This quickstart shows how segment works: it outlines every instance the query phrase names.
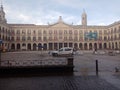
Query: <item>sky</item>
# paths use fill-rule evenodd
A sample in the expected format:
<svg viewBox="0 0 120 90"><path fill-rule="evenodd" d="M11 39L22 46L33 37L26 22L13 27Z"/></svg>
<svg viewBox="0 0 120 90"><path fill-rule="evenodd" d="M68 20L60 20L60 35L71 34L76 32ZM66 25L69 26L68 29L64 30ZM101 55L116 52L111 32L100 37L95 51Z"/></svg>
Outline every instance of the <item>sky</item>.
<svg viewBox="0 0 120 90"><path fill-rule="evenodd" d="M59 16L62 16L63 21L68 24L81 25L81 16L83 12L84 9L87 15L87 21L88 25L108 25L120 20L120 8L119 10L120 4L120 0L2 0L2 3L4 7L4 10L6 14L6 18L8 23L26 24L34 24L41 25L51 23L49 24L56 23L58 20Z"/></svg>

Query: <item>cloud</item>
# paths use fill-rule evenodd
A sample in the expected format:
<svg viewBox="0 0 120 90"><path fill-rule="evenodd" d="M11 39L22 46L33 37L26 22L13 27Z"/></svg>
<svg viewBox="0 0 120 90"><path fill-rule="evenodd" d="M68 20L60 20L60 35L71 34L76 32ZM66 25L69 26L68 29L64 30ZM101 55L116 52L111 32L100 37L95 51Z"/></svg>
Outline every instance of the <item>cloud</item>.
<svg viewBox="0 0 120 90"><path fill-rule="evenodd" d="M30 20L30 17L26 15L22 14L20 14L16 17L18 18L24 20L22 21L26 21Z"/></svg>
<svg viewBox="0 0 120 90"><path fill-rule="evenodd" d="M70 24L73 22L75 24L81 24L81 16L83 9L84 8L85 8L88 18L88 24L91 25L100 25L112 23L112 22L117 21L120 19L119 17L120 15L120 10L118 10L117 3L115 8L115 1L113 6L110 2L107 8L106 3L105 1L104 5L102 1L97 2L99 1L92 0L92 1L87 0L81 1L83 0L43 0L36 0L36 2L29 0L29 3L28 3L23 0L18 1L14 0L5 0L5 2L6 2L4 6L6 14L6 18L9 24L10 23L25 23L41 24L54 23L58 21L59 16L61 16L63 17L63 21L69 24ZM105 7L106 5L106 9ZM23 6L20 6L21 5Z"/></svg>
<svg viewBox="0 0 120 90"><path fill-rule="evenodd" d="M84 9L82 8L88 7L89 7L89 6L91 2L87 1L88 2L84 1L84 2L80 0L52 0L58 4L60 4L64 6L67 6L71 8L76 8L76 9L81 8Z"/></svg>

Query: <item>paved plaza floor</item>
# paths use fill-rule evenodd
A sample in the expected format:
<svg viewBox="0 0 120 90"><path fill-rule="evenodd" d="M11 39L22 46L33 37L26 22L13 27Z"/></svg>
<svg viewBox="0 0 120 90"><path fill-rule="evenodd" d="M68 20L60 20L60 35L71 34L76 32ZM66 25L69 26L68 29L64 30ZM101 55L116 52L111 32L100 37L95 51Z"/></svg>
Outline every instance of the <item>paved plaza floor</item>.
<svg viewBox="0 0 120 90"><path fill-rule="evenodd" d="M0 90L120 90L120 72L115 72L115 67L116 67L120 68L120 54L114 56L110 56L106 54L104 55L95 55L91 53L86 53L82 55L74 55L74 70L73 75L57 75L59 76L53 75L41 76L17 77L0 77ZM29 52L14 52L2 53L2 55L1 59L4 60L39 60L45 58L43 57L50 58L55 58L48 55L47 52L40 52L33 51ZM98 60L98 64L99 70L98 76L96 76L96 66L95 61Z"/></svg>

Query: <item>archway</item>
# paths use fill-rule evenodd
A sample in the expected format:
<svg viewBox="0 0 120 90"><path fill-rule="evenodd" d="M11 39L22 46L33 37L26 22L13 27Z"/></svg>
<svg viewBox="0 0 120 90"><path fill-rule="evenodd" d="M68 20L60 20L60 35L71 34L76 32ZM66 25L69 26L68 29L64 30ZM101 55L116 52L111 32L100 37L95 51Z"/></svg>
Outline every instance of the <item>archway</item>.
<svg viewBox="0 0 120 90"><path fill-rule="evenodd" d="M84 43L84 49L87 50L87 43Z"/></svg>
<svg viewBox="0 0 120 90"><path fill-rule="evenodd" d="M48 44L44 43L43 48L43 50L47 50L47 45Z"/></svg>
<svg viewBox="0 0 120 90"><path fill-rule="evenodd" d="M15 44L11 44L11 49L14 50L15 50Z"/></svg>
<svg viewBox="0 0 120 90"><path fill-rule="evenodd" d="M38 50L42 50L42 44L40 42L38 45Z"/></svg>
<svg viewBox="0 0 120 90"><path fill-rule="evenodd" d="M78 49L78 44L76 43L74 43L74 48L77 49Z"/></svg>
<svg viewBox="0 0 120 90"><path fill-rule="evenodd" d="M30 50L31 50L31 44L30 43L27 45L27 49Z"/></svg>
<svg viewBox="0 0 120 90"><path fill-rule="evenodd" d="M64 47L67 47L68 46L67 43L64 43Z"/></svg>
<svg viewBox="0 0 120 90"><path fill-rule="evenodd" d="M102 43L99 43L99 49L102 49Z"/></svg>
<svg viewBox="0 0 120 90"><path fill-rule="evenodd" d="M115 44L115 49L118 49L118 46L116 41Z"/></svg>
<svg viewBox="0 0 120 90"><path fill-rule="evenodd" d="M107 44L105 42L104 44L104 49L106 49L107 48Z"/></svg>
<svg viewBox="0 0 120 90"><path fill-rule="evenodd" d="M26 50L26 44L24 42L22 45L22 50Z"/></svg>
<svg viewBox="0 0 120 90"><path fill-rule="evenodd" d="M92 48L92 43L89 43L89 50L92 50L93 46Z"/></svg>
<svg viewBox="0 0 120 90"><path fill-rule="evenodd" d="M114 49L114 43L112 43L112 49Z"/></svg>
<svg viewBox="0 0 120 90"><path fill-rule="evenodd" d="M20 44L18 42L17 46L17 50L20 50Z"/></svg>
<svg viewBox="0 0 120 90"><path fill-rule="evenodd" d="M59 43L59 49L63 47L63 43Z"/></svg>
<svg viewBox="0 0 120 90"><path fill-rule="evenodd" d="M54 49L57 50L58 48L58 43L54 43Z"/></svg>
<svg viewBox="0 0 120 90"><path fill-rule="evenodd" d="M35 51L37 46L34 42L33 47L34 52Z"/></svg>
<svg viewBox="0 0 120 90"><path fill-rule="evenodd" d="M73 47L73 43L69 43L69 47Z"/></svg>
<svg viewBox="0 0 120 90"><path fill-rule="evenodd" d="M53 50L53 43L49 43L49 50Z"/></svg>
<svg viewBox="0 0 120 90"><path fill-rule="evenodd" d="M80 42L79 47L82 51L83 47L82 42L81 44Z"/></svg>
<svg viewBox="0 0 120 90"><path fill-rule="evenodd" d="M109 43L109 49L111 49L111 43Z"/></svg>
<svg viewBox="0 0 120 90"><path fill-rule="evenodd" d="M97 49L97 43L94 43L94 49Z"/></svg>

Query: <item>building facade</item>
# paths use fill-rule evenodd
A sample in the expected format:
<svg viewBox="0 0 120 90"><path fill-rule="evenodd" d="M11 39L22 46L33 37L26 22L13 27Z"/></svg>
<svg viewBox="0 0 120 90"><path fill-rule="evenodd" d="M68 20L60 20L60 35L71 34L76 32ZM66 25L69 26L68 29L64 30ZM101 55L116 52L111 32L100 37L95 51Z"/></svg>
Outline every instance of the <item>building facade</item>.
<svg viewBox="0 0 120 90"><path fill-rule="evenodd" d="M44 25L26 24L8 24L5 18L5 13L3 9L3 7L1 4L0 11L0 40L4 41L3 42L1 45L2 50L3 48L7 50L42 50L40 49L47 50L51 50L58 49L62 47L73 47L77 49L86 50L92 50L93 48L100 49L120 49L120 21L116 22L106 26L88 25L87 24L87 15L84 10L84 12L81 16L81 25L78 25L68 24L63 21L61 15L59 18L57 22L53 24Z"/></svg>

